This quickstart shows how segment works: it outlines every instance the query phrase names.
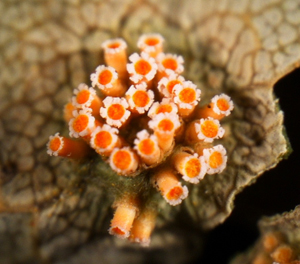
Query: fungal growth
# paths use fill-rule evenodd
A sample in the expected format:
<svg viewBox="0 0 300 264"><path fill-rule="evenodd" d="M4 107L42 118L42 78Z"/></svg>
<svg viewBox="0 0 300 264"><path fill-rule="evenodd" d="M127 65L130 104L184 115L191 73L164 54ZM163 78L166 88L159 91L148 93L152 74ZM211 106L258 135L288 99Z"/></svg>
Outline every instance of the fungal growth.
<svg viewBox="0 0 300 264"><path fill-rule="evenodd" d="M258 223L260 231L260 236L253 246L249 248L246 252L238 254L231 262L233 264L241 264L239 263L248 264L300 264L299 229L300 207L298 205L294 210L262 218Z"/></svg>
<svg viewBox="0 0 300 264"><path fill-rule="evenodd" d="M60 156L78 160L101 158L113 172L114 176L96 175L103 182L111 181L108 187L115 199L113 206L115 212L109 228L109 233L118 237L139 243L144 246L149 245L151 233L154 229L161 196L170 206L178 206L188 196L188 184L201 184L202 179L212 174L221 173L226 167L227 157L225 148L221 144L213 145L215 140L223 137L225 132L220 123L221 119L229 115L233 108L233 101L225 94L216 95L207 106L199 106L201 92L195 84L182 76L184 60L180 55L164 53L162 36L158 34L144 34L139 39L137 45L141 53L134 53L128 57L126 51L127 46L125 41L121 39L106 40L103 44L105 65L99 65L90 76L92 87L82 83L74 89L73 96L65 108L65 119L69 126L69 138L63 137L57 133L49 138L47 146L49 155ZM119 190L114 192L114 187Z"/></svg>

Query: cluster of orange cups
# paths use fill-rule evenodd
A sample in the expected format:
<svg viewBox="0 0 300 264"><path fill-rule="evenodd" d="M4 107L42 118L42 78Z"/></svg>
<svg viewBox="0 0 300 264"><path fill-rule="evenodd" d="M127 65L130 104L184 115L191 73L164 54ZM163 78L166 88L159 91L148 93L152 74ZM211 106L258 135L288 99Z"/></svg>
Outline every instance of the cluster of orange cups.
<svg viewBox="0 0 300 264"><path fill-rule="evenodd" d="M291 246L288 240L288 237L279 231L267 231L258 242L258 245L255 247L254 256L251 263L254 264L300 264L300 260L297 260L297 252L294 246Z"/></svg>
<svg viewBox="0 0 300 264"><path fill-rule="evenodd" d="M196 185L207 174L221 173L225 168L227 160L226 149L221 145L212 146L212 142L216 139L222 138L225 132L218 121L230 114L233 108L233 104L229 96L222 94L214 96L209 104L199 108L201 92L193 82L186 80L182 75L184 68L184 61L182 57L174 54L164 53L163 46L164 38L158 34L144 34L139 39L137 45L141 52L127 56L127 43L122 39L113 39L105 41L102 45L104 52L105 65L98 66L90 76L92 87L82 83L74 90L72 100L65 106L64 117L69 125L69 138L56 134L51 136L47 145L49 155L60 156L76 159L84 158L92 147L110 166L119 176L132 177L138 177L142 171L155 168L150 179L154 187L158 189L166 201L173 206L180 204L188 195L188 188L182 185L180 179ZM115 202L116 211L109 230L110 233L123 238L129 238L144 245L149 245L150 235L154 227L156 213L152 210L140 211L138 204L135 200L129 197L125 197Z"/></svg>

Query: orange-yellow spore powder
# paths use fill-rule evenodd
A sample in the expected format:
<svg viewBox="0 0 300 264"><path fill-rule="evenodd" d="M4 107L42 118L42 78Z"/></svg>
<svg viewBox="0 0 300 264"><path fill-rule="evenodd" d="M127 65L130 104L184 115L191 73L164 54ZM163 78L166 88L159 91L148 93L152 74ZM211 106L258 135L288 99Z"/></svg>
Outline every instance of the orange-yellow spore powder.
<svg viewBox="0 0 300 264"><path fill-rule="evenodd" d="M149 62L148 62L144 60L140 60L136 62L134 66L135 68L136 73L142 75L146 75L150 72L152 68Z"/></svg>
<svg viewBox="0 0 300 264"><path fill-rule="evenodd" d="M89 99L90 93L88 90L83 90L79 92L76 97L76 100L78 104L82 104L86 103Z"/></svg>
<svg viewBox="0 0 300 264"><path fill-rule="evenodd" d="M56 151L60 148L61 144L61 142L60 138L56 137L54 138L50 141L50 146L49 146L51 150L55 152Z"/></svg>
<svg viewBox="0 0 300 264"><path fill-rule="evenodd" d="M176 200L180 198L180 197L183 193L183 191L181 187L179 186L177 186L173 188L167 193L167 196L166 194L167 199L172 200Z"/></svg>
<svg viewBox="0 0 300 264"><path fill-rule="evenodd" d="M97 147L104 149L108 147L112 142L112 138L111 134L107 131L100 131L100 132L96 134L94 142Z"/></svg>
<svg viewBox="0 0 300 264"><path fill-rule="evenodd" d="M221 98L217 100L217 107L222 111L226 111L228 110L230 106L228 101L225 99Z"/></svg>
<svg viewBox="0 0 300 264"><path fill-rule="evenodd" d="M268 233L263 236L263 243L264 249L268 252L272 252L280 243L279 237L275 234L277 233Z"/></svg>
<svg viewBox="0 0 300 264"><path fill-rule="evenodd" d="M193 158L186 162L185 169L186 173L189 178L193 178L200 174L201 169L201 164L199 160L195 158Z"/></svg>
<svg viewBox="0 0 300 264"><path fill-rule="evenodd" d="M181 84L181 82L177 80L172 80L168 82L167 87L166 87L169 93L172 94L173 89L175 85L180 84Z"/></svg>
<svg viewBox="0 0 300 264"><path fill-rule="evenodd" d="M283 245L278 247L277 247L271 255L271 256L275 262L284 263L289 263L293 260L294 256L294 254L293 250L290 246L284 245Z"/></svg>
<svg viewBox="0 0 300 264"><path fill-rule="evenodd" d="M191 103L195 101L196 99L196 94L195 90L194 90L191 88L186 88L182 90L179 94L179 98L181 102L186 103Z"/></svg>
<svg viewBox="0 0 300 264"><path fill-rule="evenodd" d="M213 138L217 136L218 130L218 126L211 120L206 120L201 126L201 130L203 134L203 135L209 138Z"/></svg>
<svg viewBox="0 0 300 264"><path fill-rule="evenodd" d="M273 262L270 256L265 252L261 252L257 254L252 261L251 264L272 264Z"/></svg>
<svg viewBox="0 0 300 264"><path fill-rule="evenodd" d="M113 157L113 162L117 168L119 168L121 170L126 170L130 164L131 162L131 156L129 152L122 150L120 150L116 152Z"/></svg>
<svg viewBox="0 0 300 264"><path fill-rule="evenodd" d="M122 236L126 233L124 232L120 229L121 228L116 227L112 228L113 233L117 235L118 235Z"/></svg>
<svg viewBox="0 0 300 264"><path fill-rule="evenodd" d="M171 113L172 109L172 106L167 104L166 105L162 105L158 106L157 111L156 109L156 114L163 113Z"/></svg>
<svg viewBox="0 0 300 264"><path fill-rule="evenodd" d="M113 76L112 72L109 70L104 70L99 74L98 81L101 85L105 85L109 84L112 80Z"/></svg>
<svg viewBox="0 0 300 264"><path fill-rule="evenodd" d="M158 128L163 131L172 131L174 127L174 126L173 122L167 119L164 119L160 121L158 125Z"/></svg>
<svg viewBox="0 0 300 264"><path fill-rule="evenodd" d="M167 58L162 61L162 65L167 69L170 69L174 71L177 69L178 65L176 60L172 58Z"/></svg>
<svg viewBox="0 0 300 264"><path fill-rule="evenodd" d="M151 155L154 151L155 147L154 142L150 139L145 139L140 142L138 148L139 146L139 151L145 155Z"/></svg>
<svg viewBox="0 0 300 264"><path fill-rule="evenodd" d="M107 111L107 113L108 117L114 120L120 120L123 116L125 114L125 110L123 106L119 104L114 104L110 106L109 107Z"/></svg>
<svg viewBox="0 0 300 264"><path fill-rule="evenodd" d="M156 38L147 38L145 41L145 43L149 46L154 46L158 44L159 42L160 41Z"/></svg>
<svg viewBox="0 0 300 264"><path fill-rule="evenodd" d="M116 42L110 44L109 43L108 48L113 49L119 48L120 47L120 43Z"/></svg>
<svg viewBox="0 0 300 264"><path fill-rule="evenodd" d="M73 123L73 128L76 132L80 132L84 130L88 125L89 120L88 116L84 115L78 115L75 119Z"/></svg>
<svg viewBox="0 0 300 264"><path fill-rule="evenodd" d="M223 157L221 153L216 151L217 152L212 153L209 158L209 166L214 169L220 166L223 162Z"/></svg>
<svg viewBox="0 0 300 264"><path fill-rule="evenodd" d="M144 107L148 104L150 99L149 98L148 94L144 91L137 91L133 94L132 99L137 107Z"/></svg>

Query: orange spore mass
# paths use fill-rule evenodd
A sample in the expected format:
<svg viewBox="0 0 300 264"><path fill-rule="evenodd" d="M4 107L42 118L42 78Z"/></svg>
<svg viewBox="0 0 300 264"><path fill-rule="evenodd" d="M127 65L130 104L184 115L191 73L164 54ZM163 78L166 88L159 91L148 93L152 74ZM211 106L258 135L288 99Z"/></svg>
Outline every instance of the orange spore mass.
<svg viewBox="0 0 300 264"><path fill-rule="evenodd" d="M61 144L61 140L57 137L56 137L52 139L50 143L50 146L49 146L51 150L55 152L56 151L60 148Z"/></svg>
<svg viewBox="0 0 300 264"><path fill-rule="evenodd" d="M89 120L88 116L84 115L78 115L74 121L73 124L73 128L76 132L80 132L84 130L88 125Z"/></svg>
<svg viewBox="0 0 300 264"><path fill-rule="evenodd" d="M154 151L154 142L150 139L146 139L142 140L139 144L139 148L140 152L144 154L145 155L151 155Z"/></svg>
<svg viewBox="0 0 300 264"><path fill-rule="evenodd" d="M210 120L206 120L201 126L201 130L204 135L209 138L213 138L217 135L218 131L218 127L214 122Z"/></svg>
<svg viewBox="0 0 300 264"><path fill-rule="evenodd" d="M179 94L179 98L181 102L186 103L191 103L195 101L196 99L196 92L191 88L186 88L182 90Z"/></svg>
<svg viewBox="0 0 300 264"><path fill-rule="evenodd" d="M170 94L172 94L173 89L175 85L180 84L181 84L181 82L177 80L173 80L169 81L167 85L167 89Z"/></svg>
<svg viewBox="0 0 300 264"><path fill-rule="evenodd" d="M136 73L142 75L146 75L150 72L152 68L149 62L146 61L141 59L142 60L137 61L134 66L135 68Z"/></svg>
<svg viewBox="0 0 300 264"><path fill-rule="evenodd" d="M279 244L280 242L277 236L273 233L267 233L269 234L265 234L263 238L263 245L265 250L269 252L273 251Z"/></svg>
<svg viewBox="0 0 300 264"><path fill-rule="evenodd" d="M72 113L75 109L76 111L76 107L70 102L66 104L64 108L64 111L70 113Z"/></svg>
<svg viewBox="0 0 300 264"><path fill-rule="evenodd" d="M272 259L271 258L268 254L264 252L261 252L257 254L251 263L254 264L269 264L273 263Z"/></svg>
<svg viewBox="0 0 300 264"><path fill-rule="evenodd" d="M160 105L157 109L156 114L163 113L167 113L165 112L170 113L171 113L172 109L172 106L170 105Z"/></svg>
<svg viewBox="0 0 300 264"><path fill-rule="evenodd" d="M108 48L113 49L119 48L120 47L120 43L116 42L110 44L109 43Z"/></svg>
<svg viewBox="0 0 300 264"><path fill-rule="evenodd" d="M123 106L119 104L114 104L110 106L109 107L107 113L109 118L113 119L114 120L118 120L122 118L125 113L125 110Z"/></svg>
<svg viewBox="0 0 300 264"><path fill-rule="evenodd" d="M90 94L91 93L87 90L83 90L81 91L77 94L76 99L78 104L83 104L87 102L89 98Z"/></svg>
<svg viewBox="0 0 300 264"><path fill-rule="evenodd" d="M77 109L76 108L73 104L73 103L70 102L66 104L64 108L64 119L68 122L74 117L73 115L73 111Z"/></svg>
<svg viewBox="0 0 300 264"><path fill-rule="evenodd" d="M103 70L99 75L98 80L101 85L106 85L112 81L113 74L112 73L110 70Z"/></svg>
<svg viewBox="0 0 300 264"><path fill-rule="evenodd" d="M180 198L180 197L183 193L182 187L178 186L177 186L173 188L168 192L168 194L166 195L169 200L176 200Z"/></svg>
<svg viewBox="0 0 300 264"><path fill-rule="evenodd" d="M131 157L130 153L127 152L129 151L120 150L118 151L117 151L113 157L113 162L117 168L119 168L121 170L126 170L130 164L131 162Z"/></svg>
<svg viewBox="0 0 300 264"><path fill-rule="evenodd" d="M149 46L154 46L158 44L159 42L160 41L156 38L147 38L145 41L145 43Z"/></svg>
<svg viewBox="0 0 300 264"><path fill-rule="evenodd" d="M167 58L162 61L163 66L167 69L170 69L174 71L177 69L178 65L176 60L172 58Z"/></svg>
<svg viewBox="0 0 300 264"><path fill-rule="evenodd" d="M217 107L222 111L227 111L229 109L229 105L228 101L222 98L218 100L217 103Z"/></svg>
<svg viewBox="0 0 300 264"><path fill-rule="evenodd" d="M137 107L144 107L148 104L149 100L149 98L148 94L144 91L136 91L133 96L132 98L134 102Z"/></svg>
<svg viewBox="0 0 300 264"><path fill-rule="evenodd" d="M120 228L116 227L115 227L113 228L112 229L113 233L117 235L120 235L121 236L125 234L125 232L123 232Z"/></svg>
<svg viewBox="0 0 300 264"><path fill-rule="evenodd" d="M221 153L216 151L217 152L212 153L210 157L209 158L209 166L214 169L218 167L222 164L223 160L222 154Z"/></svg>
<svg viewBox="0 0 300 264"><path fill-rule="evenodd" d="M95 140L94 142L97 147L104 149L108 147L112 142L112 138L111 134L107 131L101 131L95 136Z"/></svg>
<svg viewBox="0 0 300 264"><path fill-rule="evenodd" d="M199 160L195 158L194 158L192 159L191 159L186 163L185 170L187 174L188 177L193 178L200 174L201 168L201 164Z"/></svg>
<svg viewBox="0 0 300 264"><path fill-rule="evenodd" d="M172 131L174 127L174 126L173 122L167 119L164 119L160 121L158 125L158 128L163 131Z"/></svg>
<svg viewBox="0 0 300 264"><path fill-rule="evenodd" d="M275 261L281 263L290 263L290 262L293 258L293 251L291 247L285 245L277 247L271 255L271 256L274 260Z"/></svg>

